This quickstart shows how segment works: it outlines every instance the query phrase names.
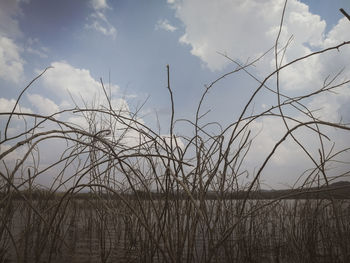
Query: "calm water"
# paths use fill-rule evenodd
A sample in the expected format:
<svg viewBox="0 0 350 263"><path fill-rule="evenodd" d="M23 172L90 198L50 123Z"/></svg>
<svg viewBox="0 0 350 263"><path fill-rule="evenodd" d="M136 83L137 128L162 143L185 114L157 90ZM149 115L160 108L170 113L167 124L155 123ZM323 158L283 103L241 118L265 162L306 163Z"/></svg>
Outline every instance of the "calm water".
<svg viewBox="0 0 350 263"><path fill-rule="evenodd" d="M182 201L167 203L163 201L144 201L140 204L132 200L129 207L119 201L108 202L104 201L97 202L79 201L75 200L62 209L57 210L57 202L32 202L35 208L44 218L40 218L23 202L14 202L12 209L12 214L8 219L7 227L11 230L11 236L2 231L1 243L3 254L2 262L148 262L167 262L172 257L182 262L205 262L213 252L209 251L223 236L228 235L216 252L212 262L225 262L236 259L248 259L252 262L293 262L292 254L295 249L288 248L299 244L292 244L294 238L304 247L314 241L313 248L307 248L305 253L313 253L318 262L326 262L327 258L338 259L341 251L336 242L338 237L334 233L337 228L331 201L289 200L267 205L271 201L249 201L246 207L246 214L237 225L241 201L227 200L222 202L214 201L207 201L203 204L197 203L197 208L204 212L199 214L191 202ZM350 205L348 201L337 201L337 211L345 237L350 238ZM326 240L334 242L329 244L332 248L327 247ZM343 240L349 247L350 240ZM156 238L150 238L149 232Z"/></svg>

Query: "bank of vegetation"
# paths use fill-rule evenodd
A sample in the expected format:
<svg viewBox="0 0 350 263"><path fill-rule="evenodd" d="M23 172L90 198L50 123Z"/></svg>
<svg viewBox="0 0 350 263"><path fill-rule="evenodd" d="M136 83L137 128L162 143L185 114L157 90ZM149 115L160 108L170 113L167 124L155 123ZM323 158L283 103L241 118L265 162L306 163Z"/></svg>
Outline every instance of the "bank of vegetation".
<svg viewBox="0 0 350 263"><path fill-rule="evenodd" d="M309 188L272 190L255 190L249 191L239 190L222 194L212 191L206 191L204 198L206 200L242 200L246 199L257 200L257 199L261 200L288 199L292 200L301 199L305 200L308 199L342 199L340 200L350 199L350 181L340 181L327 186L313 187ZM187 193L183 191L171 191L167 194L154 191L144 191L139 190L129 193L121 193L115 194L101 193L97 196L92 192L81 192L69 194L71 199L80 200L91 200L95 199L114 200L128 199L137 200L138 198L142 200L163 200L167 197L173 200L184 200L188 199ZM36 200L44 199L45 200L58 200L64 196L66 192L52 192L41 189L36 190L24 190L17 192L15 191L11 193L13 200L25 201L29 198ZM193 191L192 196L196 201L201 197L200 193L194 192ZM0 194L0 198L4 198L7 194L2 192Z"/></svg>

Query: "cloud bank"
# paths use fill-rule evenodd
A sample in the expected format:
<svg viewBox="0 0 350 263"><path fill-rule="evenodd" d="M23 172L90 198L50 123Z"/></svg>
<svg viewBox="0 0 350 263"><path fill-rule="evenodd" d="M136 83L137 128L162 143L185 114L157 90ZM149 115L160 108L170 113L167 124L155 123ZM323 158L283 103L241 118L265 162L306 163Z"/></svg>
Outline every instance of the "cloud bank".
<svg viewBox="0 0 350 263"><path fill-rule="evenodd" d="M232 66L232 62L217 53L220 52L241 63L251 62L274 46L279 29L284 4L285 0L243 0L231 1L189 0L183 1L167 1L174 8L176 17L183 23L184 32L178 42L191 47L191 54L199 58L205 67L213 71L229 71ZM350 39L349 21L344 18L340 19L335 27L326 33L326 22L317 15L311 13L307 5L295 0L290 0L287 5L281 34L278 43L279 51L288 44L285 54L280 51L278 58L282 65L307 54L339 44ZM280 72L280 87L283 92L293 96L300 95L319 89L340 72L343 73L331 84L336 85L350 79L350 69L347 64L350 56L350 48L346 46L336 51L313 57L288 67ZM265 173L267 180L275 186L277 182L292 183L296 181L296 176L301 174L308 166L312 165L299 146L295 144L293 140L287 140L278 150ZM247 164L252 174L262 161L271 151L274 145L287 131L281 119L271 117L254 121L251 128L253 133L256 137L250 154L247 158ZM307 107L314 112L315 116L323 120L337 123L341 121L350 119L350 112L346 110L350 102L350 90L348 84L336 90L337 94L324 93L304 102ZM261 80L276 69L273 50L257 63L253 71ZM296 135L305 145L309 149L317 147L318 143L314 136L303 128ZM327 132L336 142L335 149L339 149L350 142L343 136L337 136L334 130L322 127L323 131ZM287 111L293 117L300 120L306 120L302 113ZM272 78L270 88L275 89L276 80ZM270 101L261 104L263 110ZM326 149L330 149L333 145L325 145ZM296 123L290 123L292 128ZM317 151L311 154L318 155Z"/></svg>

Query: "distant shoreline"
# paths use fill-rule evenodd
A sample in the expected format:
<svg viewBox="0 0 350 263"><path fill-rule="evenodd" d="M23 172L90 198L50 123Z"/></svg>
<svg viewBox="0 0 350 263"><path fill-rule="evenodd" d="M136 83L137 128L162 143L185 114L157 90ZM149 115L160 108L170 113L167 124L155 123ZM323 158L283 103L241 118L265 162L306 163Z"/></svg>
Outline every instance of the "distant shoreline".
<svg viewBox="0 0 350 263"><path fill-rule="evenodd" d="M350 199L350 182L338 182L327 186L323 186L318 188L300 189L267 190L248 191L241 190L234 192L226 192L224 193L209 191L204 194L193 192L191 194L194 199L198 200L202 199L207 200L240 200L247 199L256 200L295 199ZM169 191L168 193L164 193L151 191L137 191L133 193L110 193L112 194L104 193L83 192L68 194L67 197L75 199L82 199L82 200L102 198L102 199L121 200L121 199L134 200L140 199L141 200L184 200L189 198L188 194L183 191ZM18 200L25 199L47 199L49 200L60 199L67 193L61 192L51 192L43 190L34 190L31 192L24 190L19 193L15 192L11 192L11 198ZM0 198L5 198L10 194L0 193Z"/></svg>

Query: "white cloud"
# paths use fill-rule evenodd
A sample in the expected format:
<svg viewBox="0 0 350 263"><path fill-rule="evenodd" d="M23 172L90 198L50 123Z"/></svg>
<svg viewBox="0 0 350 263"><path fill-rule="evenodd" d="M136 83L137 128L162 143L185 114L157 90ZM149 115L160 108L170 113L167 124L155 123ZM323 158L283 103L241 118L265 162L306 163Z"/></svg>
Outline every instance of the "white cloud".
<svg viewBox="0 0 350 263"><path fill-rule="evenodd" d="M16 100L12 99L0 98L0 112L11 112L16 102ZM15 112L20 112L24 113L24 112L28 113L32 113L32 110L28 108L24 107L20 105L17 105Z"/></svg>
<svg viewBox="0 0 350 263"><path fill-rule="evenodd" d="M173 32L178 29L176 27L171 25L167 19L162 19L164 20L158 20L156 26L155 24L155 29L157 30L162 29L166 31Z"/></svg>
<svg viewBox="0 0 350 263"><path fill-rule="evenodd" d="M24 127L23 118L13 117L11 119L10 125L8 126L7 135L10 136L16 135L20 132L23 131ZM15 106L16 101L17 100L13 99L0 98L0 112L4 113L8 113L12 112L14 106ZM28 108L21 105L21 103L18 103L14 112L17 113L32 113L32 110ZM0 116L0 125L2 134L4 134L5 124L7 122L9 115L2 115L4 116Z"/></svg>
<svg viewBox="0 0 350 263"><path fill-rule="evenodd" d="M4 0L0 2L0 78L10 82L19 83L22 77L24 60L20 57L21 48L16 44L15 39L24 35L20 30L18 20L17 21L18 16L22 15L22 11L19 5L20 1Z"/></svg>
<svg viewBox="0 0 350 263"><path fill-rule="evenodd" d="M69 92L80 108L87 108L103 110L109 107L100 83L92 77L89 71L85 69L79 69L65 62L52 62L53 68L47 71L39 80L38 84L42 89L40 94L35 94L27 93L23 100L27 99L34 110L33 111L27 108L21 107L21 112L37 112L43 115L49 115L58 111L62 105L62 109L69 109L74 107L69 96ZM66 113L56 116L61 121L72 124L87 131L96 132L105 129L110 129L113 131L111 135L106 135L106 139L125 147L140 145L141 135L137 130L139 125L132 121L133 116L129 111L129 107L127 101L120 97L118 85L111 85L110 89L106 87L107 93L112 95L110 102L114 111L117 116L113 117L107 114L86 112ZM40 150L45 156L41 160L42 164L46 165L52 163L60 153L63 144L60 140L52 140L51 142L47 141L40 146ZM10 136L15 136L22 132L33 124L34 118L26 118L25 124L22 119L12 118L11 124L7 133ZM0 112L10 112L17 101L13 99L9 100L4 98L0 98ZM21 152L15 151L6 157L6 161L10 163L18 158L21 158ZM56 128L54 123L48 121L40 126L41 130ZM0 127L5 127L6 118L0 118ZM42 94L49 94L56 98L55 102ZM0 151L4 151L10 147L3 145ZM143 119L138 119L139 123L143 123ZM124 122L120 120L125 117ZM42 179L37 180L43 183Z"/></svg>
<svg viewBox="0 0 350 263"><path fill-rule="evenodd" d="M5 160L7 167L11 162L12 166L14 162L22 159L26 152L26 149L22 146L23 147L19 147L13 151L8 154L4 157L4 162ZM12 148L12 146L8 144L0 144L0 154L1 154ZM1 163L0 167L0 171L1 169L3 173L5 170L3 166L3 163Z"/></svg>
<svg viewBox="0 0 350 263"><path fill-rule="evenodd" d="M35 49L31 47L27 47L26 50L27 52L38 56L42 58L48 58L48 55L46 53L39 49Z"/></svg>
<svg viewBox="0 0 350 263"><path fill-rule="evenodd" d="M39 114L44 115L50 115L59 111L59 108L53 101L38 94L27 94L27 97L30 103L38 110Z"/></svg>
<svg viewBox="0 0 350 263"><path fill-rule="evenodd" d="M279 188L287 185L291 186L296 182L300 175L298 185L308 179L309 173L302 174L309 169L314 169L316 166L310 158L296 142L289 136L278 147L262 172L260 180L270 186ZM249 128L254 139L249 152L245 159L243 167L249 171L250 179L252 179L252 175L256 173L275 146L287 132L287 130L283 123L281 118L271 117L265 117L264 119L256 120L252 122ZM332 128L320 125L321 132L331 138L331 142L324 138L321 146L317 133L305 127L300 128L294 131L293 134L301 144L318 164L320 161L319 150L324 147L326 153L330 152L333 147L333 153L344 149L349 146L348 138L349 134ZM348 160L350 156L348 152L344 152L342 156L338 156L336 159L344 161ZM330 117L329 121L336 119L338 115L336 111L331 111L328 116L322 117ZM297 125L295 122L287 121L290 129ZM336 175L336 171L327 171L327 175L332 176ZM338 168L349 166L345 163L339 163ZM329 105L324 105L323 112L327 112ZM293 118L303 120L303 116L299 115ZM328 163L328 166L332 163Z"/></svg>
<svg viewBox="0 0 350 263"><path fill-rule="evenodd" d="M104 15L105 10L110 8L108 5L106 0L92 0L91 2L92 8L93 6L94 11L90 16L88 19L92 21L84 26L87 27L85 28L95 30L100 33L101 33L106 36L112 37L114 39L116 38L117 32L116 28L111 24L105 14Z"/></svg>
<svg viewBox="0 0 350 263"><path fill-rule="evenodd" d="M33 105L42 113L51 114L59 109L71 108L75 106L69 99L69 94L79 107L84 108L104 109L109 108L109 104L105 96L100 82L99 82L92 77L88 69L84 69L76 68L65 62L54 62L50 65L54 68L49 70L41 77L42 85L47 92L52 93L60 100L58 106L53 101L38 95L29 95L28 98ZM107 90L107 93L112 95L110 102L112 107L118 115L131 118L130 111L127 101L124 99L119 97L119 87L116 85L111 85L110 90ZM85 129L88 129L88 122L85 116L77 114L77 115L69 117L68 122L73 123ZM96 119L96 123L99 128L111 126L109 118L106 118L106 115L101 114ZM118 124L114 123L118 129L126 129L125 125ZM134 132L131 131L127 133L129 135Z"/></svg>
<svg viewBox="0 0 350 263"><path fill-rule="evenodd" d="M56 62L51 63L52 68L47 71L40 79L46 92L53 93L59 100L58 105L62 108L73 107L71 99L73 99L80 107L85 106L81 103L86 103L86 105L97 107L107 107L108 105L101 83L92 77L89 70L82 68L77 68L64 61ZM118 85L111 84L109 87L105 87L108 94L112 95L111 104L117 109L122 109L125 111L129 111L127 102L121 98L115 98L120 95L119 93L120 89ZM42 98L34 96L32 101ZM40 72L42 71L38 70L36 71Z"/></svg>
<svg viewBox="0 0 350 263"><path fill-rule="evenodd" d="M274 117L266 117L266 118L254 121L253 121L249 127L252 133L251 137L255 139L254 140L251 147L250 152L247 156L247 167L250 167L251 171L255 168L259 168L270 153L277 142L284 136L287 131L283 123L282 119ZM277 152L274 154L269 162L272 167L281 166L295 165L296 161L301 167L305 167L305 157L297 146L290 140L286 140L283 144L279 146ZM289 122L289 124L292 128L294 125L293 124ZM270 172L268 170L267 174ZM292 180L295 178L293 176ZM291 162L291 158L293 161Z"/></svg>
<svg viewBox="0 0 350 263"><path fill-rule="evenodd" d="M191 53L200 58L204 65L213 71L223 69L232 62L216 53L221 52L236 60L241 61L258 57L273 46L278 33L282 11L285 0L269 0L263 1L255 0L219 1L200 0L174 1L173 6L176 10L176 15L183 23L185 27L185 32L178 41L191 46ZM290 0L287 5L282 32L279 41L279 48L284 47L290 37L294 36L284 55L283 64L312 52L312 50L325 48L342 42L350 38L349 24L346 18L341 19L337 25L326 35L325 33L326 23L317 15L310 13L308 6L296 0ZM343 47L337 57L334 52L330 55L315 56L284 69L280 72L282 89L287 90L300 90L320 88L324 80L330 73L334 74L347 64L347 58L350 51L349 47ZM272 51L256 64L259 77L264 77L275 69L274 53Z"/></svg>
<svg viewBox="0 0 350 263"><path fill-rule="evenodd" d="M64 101L67 97L69 92L75 100L80 101L81 98L87 101L87 102L91 102L97 94L98 95L102 91L101 84L93 78L90 74L89 70L76 68L65 62L53 62L51 65L53 68L47 71L41 78L45 88L52 92Z"/></svg>
<svg viewBox="0 0 350 263"><path fill-rule="evenodd" d="M18 82L18 75L21 75L23 71L23 65L24 61L20 57L19 53L24 51L33 54L40 56L42 58L47 58L47 48L42 46L37 38L29 38L21 48L16 43L18 39L24 36L24 35L19 26L18 17L23 15L20 5L22 3L30 3L26 0L4 0L0 2L0 68L0 76L7 80Z"/></svg>
<svg viewBox="0 0 350 263"><path fill-rule="evenodd" d="M334 45L341 43L339 42L348 41L349 39L349 34L350 36L349 29L349 21L347 18L343 18L339 20L337 25L328 33L325 40L323 44L324 47L328 47Z"/></svg>
<svg viewBox="0 0 350 263"><path fill-rule="evenodd" d="M216 51L225 52L232 57L239 58L243 60L250 56L266 50L272 45L272 41L267 41L266 31L274 25L274 19L281 10L276 4L273 9L266 1L208 1L190 0L176 3L176 16L185 24L185 32L179 41L192 47L191 53L196 56L200 57L203 62L212 70L219 70L228 64L228 61L217 54ZM258 46L255 41L251 41L253 37L260 40ZM271 10L267 12L269 6Z"/></svg>
<svg viewBox="0 0 350 263"><path fill-rule="evenodd" d="M164 140L164 142L158 142L159 144L163 145L164 149L166 147L170 147L171 144L173 144L173 149L176 149L178 147L182 150L184 150L185 146L181 138L177 136L173 135L172 142L169 134L167 135L162 135L159 137L163 139L161 140ZM164 143L165 142L166 145L164 145Z"/></svg>
<svg viewBox="0 0 350 263"><path fill-rule="evenodd" d="M91 0L92 7L96 10L99 10L109 8L109 7L106 0Z"/></svg>
<svg viewBox="0 0 350 263"><path fill-rule="evenodd" d="M222 52L235 59L246 61L247 58L258 56L273 46L278 32L284 1L285 0L273 0L261 1L257 0L219 1L209 1L189 0L175 3L176 11L176 16L185 24L185 32L180 39L181 43L190 45L192 48L191 53L199 58L212 70L220 70L230 63L228 60L220 56L215 52ZM308 6L295 0L289 1L285 18L285 25L283 33L280 40L281 46L287 41L292 33L295 39L290 50L297 53L288 52L289 57L293 57L297 55L303 54L308 51L304 49L295 49L298 45L306 42L312 45L319 45L322 40L325 27L325 22L321 20L319 16L312 14L308 11Z"/></svg>
<svg viewBox="0 0 350 263"><path fill-rule="evenodd" d="M105 23L105 25L101 24L101 22L97 20L95 20L90 24L86 25L86 28L91 29L93 29L97 31L98 32L102 33L103 35L113 37L111 38L115 39L117 34L116 28L109 24L110 23Z"/></svg>
<svg viewBox="0 0 350 263"><path fill-rule="evenodd" d="M96 12L92 14L91 13L91 17L96 18L94 19L99 19L105 22L106 22L108 21L104 13L103 13L99 11Z"/></svg>
<svg viewBox="0 0 350 263"><path fill-rule="evenodd" d="M9 81L16 83L19 83L22 77L24 60L20 57L20 49L14 42L14 41L6 37L0 37L0 78Z"/></svg>
<svg viewBox="0 0 350 263"><path fill-rule="evenodd" d="M226 54L233 59L243 61L257 57L274 45L278 33L283 7L285 0L240 0L234 1L186 0L186 1L172 1L177 17L184 23L185 31L179 41L192 47L191 54L198 56L207 67L212 70L221 70L231 62L216 53L218 51ZM310 53L314 50L318 50L338 44L350 39L349 21L345 18L340 19L337 25L326 34L325 32L326 24L319 16L311 13L307 5L295 0L290 0L287 5L282 32L279 41L279 48L283 47L292 35L293 39L289 45L283 59L283 64ZM281 89L286 92L309 91L321 88L327 75L331 78L343 69L343 74L339 77L337 84L350 78L350 69L347 65L350 54L350 46L345 46L336 51L312 57L283 69L280 73L280 79ZM256 64L256 72L260 78L264 78L275 69L274 55L272 51ZM318 96L313 102L313 105L323 104L323 108L340 109L339 99L330 100L322 102L322 96ZM343 94L343 98L349 96Z"/></svg>

